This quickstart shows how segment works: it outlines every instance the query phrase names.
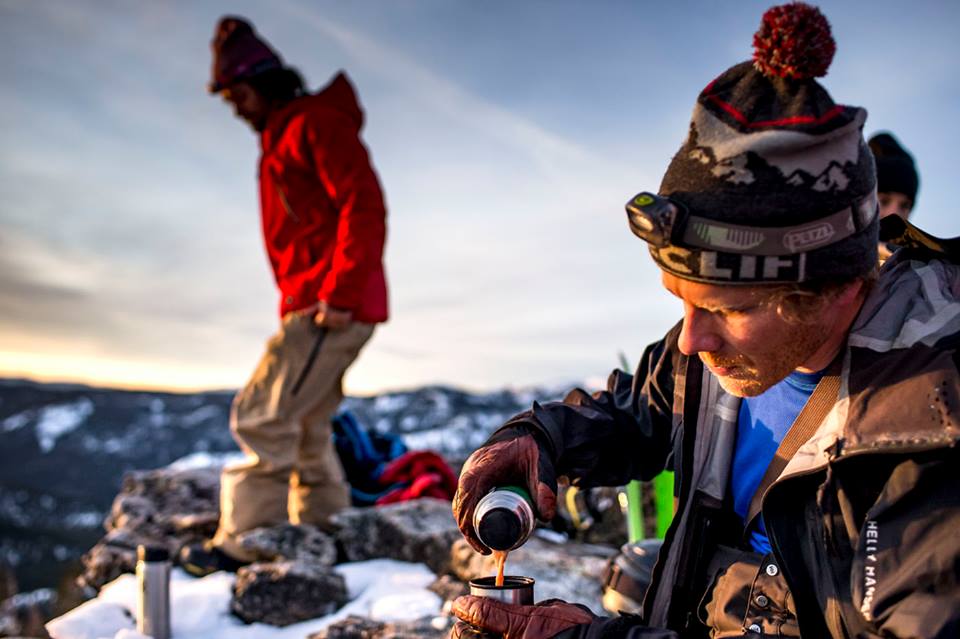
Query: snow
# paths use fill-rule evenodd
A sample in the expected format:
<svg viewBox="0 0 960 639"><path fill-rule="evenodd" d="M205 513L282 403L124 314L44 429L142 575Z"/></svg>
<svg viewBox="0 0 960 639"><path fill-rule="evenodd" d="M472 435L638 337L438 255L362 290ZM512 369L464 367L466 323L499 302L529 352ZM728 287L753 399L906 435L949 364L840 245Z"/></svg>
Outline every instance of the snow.
<svg viewBox="0 0 960 639"><path fill-rule="evenodd" d="M221 409L217 406L207 405L194 410L182 417L181 422L187 426L195 426L209 420L220 419L221 415Z"/></svg>
<svg viewBox="0 0 960 639"><path fill-rule="evenodd" d="M53 449L57 439L76 429L93 413L94 403L86 397L72 403L45 407L41 412L36 425L36 435L42 452L47 453Z"/></svg>
<svg viewBox="0 0 960 639"><path fill-rule="evenodd" d="M202 468L219 467L243 461L245 457L244 453L237 451L225 453L213 453L201 451L179 458L167 466L169 469L177 471L193 470Z"/></svg>
<svg viewBox="0 0 960 639"><path fill-rule="evenodd" d="M212 636L221 639L302 639L352 614L385 622L411 620L440 614L442 599L427 588L436 578L424 565L383 559L337 565L335 569L345 578L351 601L331 615L279 628L259 623L245 624L228 612L235 575L219 572L196 580L177 568L171 572L170 602L172 639L205 639ZM134 613L137 601L137 581L134 575L125 574L102 588L97 598L87 602L47 624L48 633L57 639L143 639L135 630Z"/></svg>
<svg viewBox="0 0 960 639"><path fill-rule="evenodd" d="M56 597L56 592L50 588L44 588L25 593L19 593L14 595L10 598L11 606L14 609L40 605L55 601Z"/></svg>
<svg viewBox="0 0 960 639"><path fill-rule="evenodd" d="M2 430L5 432L11 432L20 428L29 423L31 417L29 411L20 413L7 417L2 423Z"/></svg>
<svg viewBox="0 0 960 639"><path fill-rule="evenodd" d="M447 435L443 429L434 429L403 434L401 438L409 450L425 450L444 451Z"/></svg>
<svg viewBox="0 0 960 639"><path fill-rule="evenodd" d="M412 399L408 396L403 394L386 394L377 396L374 402L374 410L379 413L393 413L398 412L406 408Z"/></svg>
<svg viewBox="0 0 960 639"><path fill-rule="evenodd" d="M67 515L64 521L68 528L75 528L88 529L98 527L102 522L104 517L104 513L97 511L83 511L72 513Z"/></svg>

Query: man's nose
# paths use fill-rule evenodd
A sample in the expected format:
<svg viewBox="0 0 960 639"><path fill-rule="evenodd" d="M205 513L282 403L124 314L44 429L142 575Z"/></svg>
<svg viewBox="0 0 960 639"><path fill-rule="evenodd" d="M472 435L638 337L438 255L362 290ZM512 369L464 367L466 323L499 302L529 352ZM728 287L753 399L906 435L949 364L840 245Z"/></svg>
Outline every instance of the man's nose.
<svg viewBox="0 0 960 639"><path fill-rule="evenodd" d="M702 352L716 352L720 350L722 345L722 339L715 329L715 320L709 312L695 307L689 304L685 304L683 325L678 340L678 346L681 352L689 356Z"/></svg>

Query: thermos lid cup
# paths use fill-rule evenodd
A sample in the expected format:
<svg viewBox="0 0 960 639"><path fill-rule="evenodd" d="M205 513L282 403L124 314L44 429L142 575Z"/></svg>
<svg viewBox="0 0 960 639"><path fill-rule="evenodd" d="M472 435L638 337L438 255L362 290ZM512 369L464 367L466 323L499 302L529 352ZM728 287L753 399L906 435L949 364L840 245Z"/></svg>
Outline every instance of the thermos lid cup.
<svg viewBox="0 0 960 639"><path fill-rule="evenodd" d="M508 575L504 577L503 586L496 586L496 578L491 576L478 578L469 581L469 595L497 599L504 602L517 605L534 605L534 588L535 580L529 577Z"/></svg>
<svg viewBox="0 0 960 639"><path fill-rule="evenodd" d="M137 557L138 561L151 562L161 562L168 561L170 557L168 550L166 548L158 546L144 545L142 544L137 546Z"/></svg>

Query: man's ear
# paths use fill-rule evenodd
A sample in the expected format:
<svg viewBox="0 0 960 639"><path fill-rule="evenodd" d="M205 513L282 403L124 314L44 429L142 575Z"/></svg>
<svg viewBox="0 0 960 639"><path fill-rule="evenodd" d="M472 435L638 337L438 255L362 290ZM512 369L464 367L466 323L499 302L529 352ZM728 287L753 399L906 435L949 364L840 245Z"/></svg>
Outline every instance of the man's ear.
<svg viewBox="0 0 960 639"><path fill-rule="evenodd" d="M838 305L843 306L851 305L859 301L866 293L866 285L865 281L861 279L857 279L843 287L837 294L836 299Z"/></svg>

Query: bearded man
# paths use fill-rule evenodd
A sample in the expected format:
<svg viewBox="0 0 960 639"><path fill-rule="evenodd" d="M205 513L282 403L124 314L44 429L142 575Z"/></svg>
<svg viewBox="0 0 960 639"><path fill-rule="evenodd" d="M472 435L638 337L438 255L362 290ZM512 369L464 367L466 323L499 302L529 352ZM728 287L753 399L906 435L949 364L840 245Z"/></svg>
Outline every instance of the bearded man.
<svg viewBox="0 0 960 639"><path fill-rule="evenodd" d="M836 104L814 78L825 74L835 49L826 19L813 7L795 2L769 10L755 39L755 59L729 68L702 91L695 106L689 136L669 166L657 193L642 192L627 203L628 222L660 268L663 287L683 303L683 319L663 339L648 347L634 375L613 372L607 390L590 395L578 388L560 402L538 405L506 422L464 465L453 509L464 536L480 552L489 553L471 524L477 503L494 486L526 486L542 520L555 514L558 475L578 486L621 485L632 479L649 480L667 468L676 472L677 513L665 538L640 615L600 618L581 606L557 601L526 607L468 595L453 602L462 636L475 626L514 639L620 637L960 637L960 453L960 382L957 347L960 336L960 268L939 242L912 228L908 244L877 270L878 209L874 160L862 136L865 110Z"/></svg>

